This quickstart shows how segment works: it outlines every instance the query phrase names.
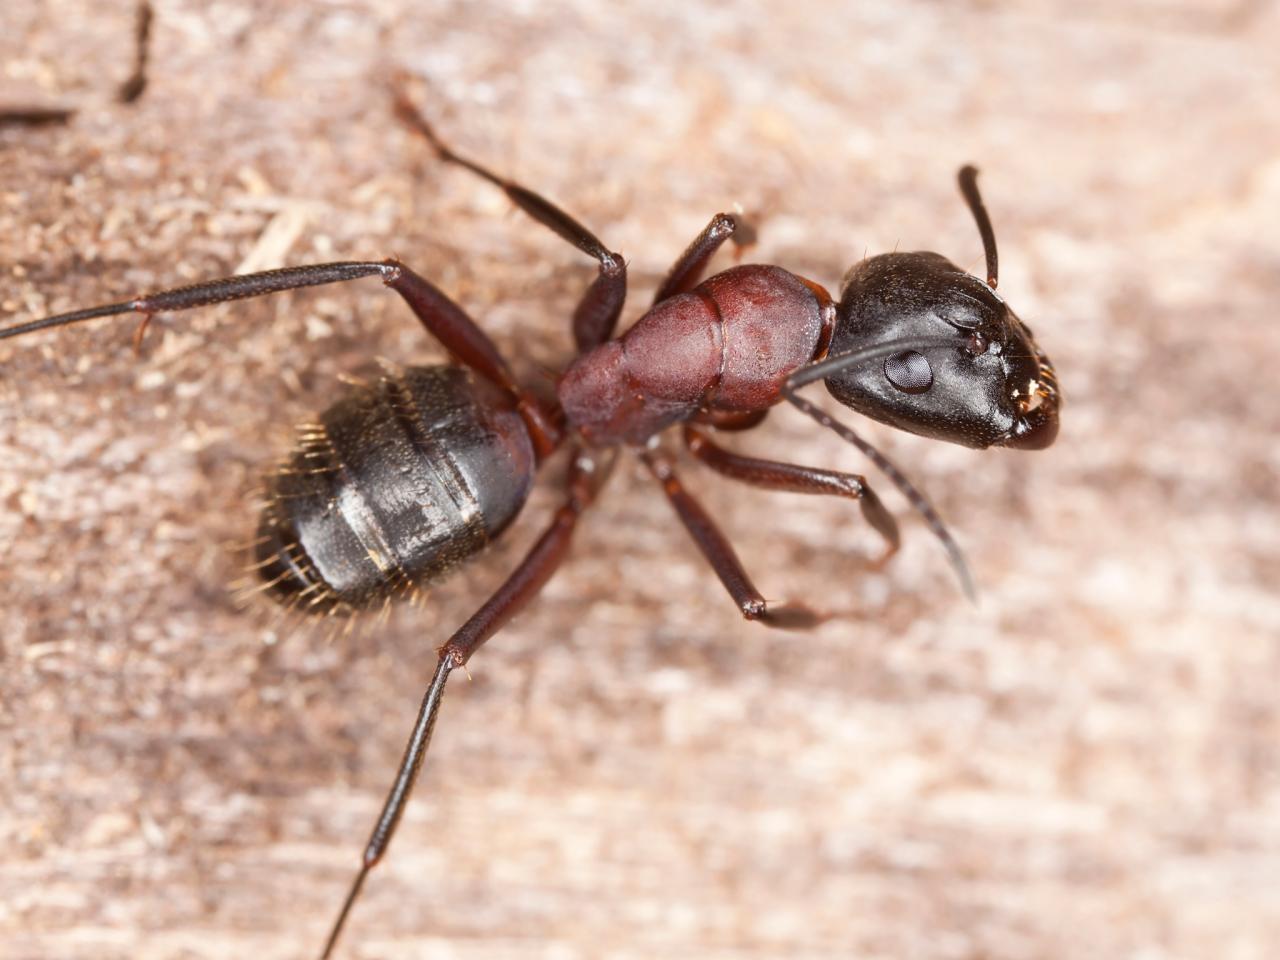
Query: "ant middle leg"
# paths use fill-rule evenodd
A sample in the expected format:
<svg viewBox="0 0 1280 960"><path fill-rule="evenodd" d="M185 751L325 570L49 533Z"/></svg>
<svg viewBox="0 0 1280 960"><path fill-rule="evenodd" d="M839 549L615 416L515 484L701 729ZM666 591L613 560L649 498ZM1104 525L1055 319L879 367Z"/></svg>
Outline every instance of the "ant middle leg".
<svg viewBox="0 0 1280 960"><path fill-rule="evenodd" d="M863 476L842 472L744 456L733 453L715 444L705 432L692 425L685 425L683 432L684 444L698 460L722 476L767 490L810 494L838 496L857 501L865 520L885 540L885 550L875 563L882 567L900 548L900 533L896 521Z"/></svg>
<svg viewBox="0 0 1280 960"><path fill-rule="evenodd" d="M739 250L755 242L755 231L747 222L736 214L718 213L712 217L707 226L682 253L671 267L654 297L654 304L691 289L699 282L709 261L726 240L731 240Z"/></svg>
<svg viewBox="0 0 1280 960"><path fill-rule="evenodd" d="M395 778L362 855L360 866L327 938L320 960L331 956L353 906L371 870L382 860L398 825L426 755L449 674L457 667L464 667L475 651L536 596L565 559L579 518L594 499L609 472L596 470L596 465L577 448L570 459L567 497L540 538L504 583L439 650L438 664L421 704Z"/></svg>
<svg viewBox="0 0 1280 960"><path fill-rule="evenodd" d="M576 346L580 352L585 352L611 338L625 301L627 287L626 264L621 255L611 251L586 227L558 206L540 194L497 174L484 165L458 154L442 140L409 96L400 82L393 84L394 107L397 117L411 129L427 141L442 161L462 167L501 189L520 210L599 262L598 275L583 295L574 311L573 332Z"/></svg>
<svg viewBox="0 0 1280 960"><path fill-rule="evenodd" d="M660 485L684 526L731 596L746 619L755 620L772 627L802 629L815 626L827 618L803 604L769 604L754 585L728 540L702 506L686 489L676 475L670 458L655 449L643 451L641 458Z"/></svg>

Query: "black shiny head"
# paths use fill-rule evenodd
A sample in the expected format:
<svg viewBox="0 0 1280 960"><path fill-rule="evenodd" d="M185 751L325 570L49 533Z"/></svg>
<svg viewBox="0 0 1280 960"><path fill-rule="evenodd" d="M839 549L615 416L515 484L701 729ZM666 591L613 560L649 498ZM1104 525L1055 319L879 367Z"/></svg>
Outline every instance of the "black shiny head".
<svg viewBox="0 0 1280 960"><path fill-rule="evenodd" d="M867 259L851 270L844 281L828 356L863 354L864 360L834 369L825 379L828 390L842 403L869 417L913 433L978 448L996 446L1042 450L1056 438L1060 400L1054 370L1028 330L996 292L997 266L994 236L976 188L976 170L968 166L960 172L961 188L978 222L986 250L988 281L972 276L939 254L924 252L886 254ZM892 342L902 347L882 355L878 347Z"/></svg>

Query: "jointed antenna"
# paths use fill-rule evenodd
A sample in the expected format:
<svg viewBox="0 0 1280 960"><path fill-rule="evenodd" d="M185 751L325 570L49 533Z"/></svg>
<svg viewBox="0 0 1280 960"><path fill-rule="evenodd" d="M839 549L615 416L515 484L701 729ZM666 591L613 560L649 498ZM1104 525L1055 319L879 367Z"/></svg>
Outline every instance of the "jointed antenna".
<svg viewBox="0 0 1280 960"><path fill-rule="evenodd" d="M989 215L983 203L977 184L978 169L971 165L966 165L959 170L958 179L961 192L975 219L982 239L986 260L987 282L993 289L998 285L998 257L994 232Z"/></svg>
<svg viewBox="0 0 1280 960"><path fill-rule="evenodd" d="M875 464L904 495L910 503L924 518L929 528L940 541L968 599L977 604L977 594L975 585L962 552L937 512L924 496L890 460L846 426L833 418L820 408L799 396L788 387L783 392L787 401L823 426L832 430L857 448Z"/></svg>
<svg viewBox="0 0 1280 960"><path fill-rule="evenodd" d="M829 356L822 360L801 367L790 375L784 385L783 392L787 394L807 384L828 378L848 367L907 351L920 351L931 348L954 348L958 346L955 338L933 337L909 337L886 341L858 350Z"/></svg>

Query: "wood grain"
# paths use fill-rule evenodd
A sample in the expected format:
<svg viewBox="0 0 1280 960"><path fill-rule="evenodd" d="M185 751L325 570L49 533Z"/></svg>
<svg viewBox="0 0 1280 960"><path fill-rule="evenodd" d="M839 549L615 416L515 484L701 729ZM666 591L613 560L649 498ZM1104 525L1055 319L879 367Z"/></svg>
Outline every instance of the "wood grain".
<svg viewBox="0 0 1280 960"><path fill-rule="evenodd" d="M127 69L130 3L10 0L0 10L0 99L81 107L69 127L0 131L0 317L9 322L245 268L395 254L460 298L531 381L569 356L569 311L593 264L515 214L495 191L437 163L394 121L384 82L397 67L419 76L430 116L456 144L556 198L630 260L633 319L672 259L716 211L742 205L761 227L753 254L831 285L866 251L933 248L980 272L982 247L953 185L956 167L976 162L1001 246L1001 288L1055 359L1066 396L1062 436L1046 454L975 453L866 428L935 500L969 553L983 598L967 607L938 548L881 481L908 541L887 570L870 568L878 544L852 504L739 490L686 466L769 598L807 597L841 616L812 634L775 633L742 622L638 466L626 460L546 596L479 654L448 696L422 789L352 923L344 957L569 958L1264 958L1280 943L1280 803L1278 421L1280 210L1280 5L1273 3L692 3L158 2L151 89L132 109L110 102ZM510 541L418 609L343 636L313 625L273 629L269 609L235 604L236 542L252 536L254 479L300 419L383 356L406 364L440 357L396 300L372 281L158 320L136 360L128 320L0 344L0 954L7 958L312 957L355 867L441 641L504 575L555 498L552 472ZM736 448L860 471L856 454L782 410Z"/></svg>

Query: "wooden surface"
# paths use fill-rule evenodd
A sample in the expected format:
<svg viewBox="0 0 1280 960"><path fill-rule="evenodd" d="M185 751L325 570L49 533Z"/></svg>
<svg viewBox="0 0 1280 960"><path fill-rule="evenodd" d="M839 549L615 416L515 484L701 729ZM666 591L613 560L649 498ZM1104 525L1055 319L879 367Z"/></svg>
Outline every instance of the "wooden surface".
<svg viewBox="0 0 1280 960"><path fill-rule="evenodd" d="M978 271L982 248L952 180L960 163L977 162L1002 249L1001 288L1055 360L1067 398L1060 441L1047 453L975 453L865 427L935 500L967 550L983 595L976 609L963 602L938 547L881 480L908 541L884 572L869 568L875 542L850 504L743 491L686 468L769 597L810 597L841 617L807 636L743 624L635 463L627 459L547 594L478 656L449 692L421 790L354 918L343 956L369 958L1265 958L1280 944L1280 645L1276 305L1280 300L1280 5L1265 2L640 4L159 1L152 88L133 110L109 102L127 67L131 4L8 0L0 11L0 100L82 106L71 127L0 132L0 315L6 323L233 270L397 254L461 299L531 380L568 358L568 311L592 267L471 178L437 165L393 120L383 83L396 67L420 76L429 113L458 145L557 198L631 260L633 318L671 260L714 212L739 204L759 221L758 258L834 285L864 251L933 248ZM555 500L553 469L509 542L418 609L343 636L315 626L273 629L269 610L234 603L235 543L253 535L253 480L304 415L332 399L339 374L440 357L396 300L371 281L158 321L136 361L127 320L0 344L0 950L5 958L313 957L350 878L440 643L504 575ZM853 450L782 410L738 448L863 470Z"/></svg>

